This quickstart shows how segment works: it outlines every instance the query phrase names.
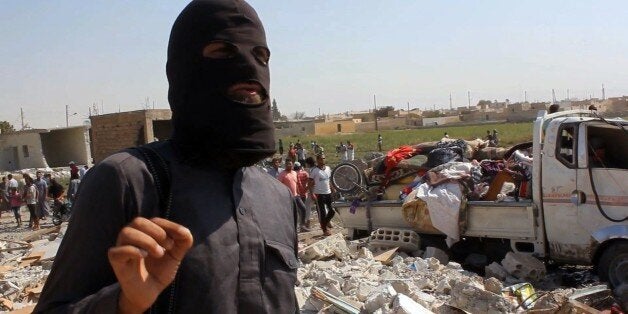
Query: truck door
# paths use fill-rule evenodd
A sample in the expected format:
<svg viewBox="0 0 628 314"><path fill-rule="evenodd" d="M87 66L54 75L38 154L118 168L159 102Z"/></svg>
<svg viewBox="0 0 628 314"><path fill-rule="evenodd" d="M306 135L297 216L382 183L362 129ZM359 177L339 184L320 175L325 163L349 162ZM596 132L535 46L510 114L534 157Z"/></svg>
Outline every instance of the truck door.
<svg viewBox="0 0 628 314"><path fill-rule="evenodd" d="M587 232L577 237L582 244L590 241L592 234L614 225L628 225L628 220L622 223L612 220L620 220L628 216L628 159L628 135L617 126L595 121L591 121L581 124L579 132L577 192L578 220L580 226Z"/></svg>
<svg viewBox="0 0 628 314"><path fill-rule="evenodd" d="M564 123L560 121L552 121L548 127L542 154L542 182L543 204L547 239L549 244L550 256L554 259L560 261L572 261L577 258L578 250L574 249L574 244L582 242L580 238L582 232L578 222L578 211L577 204L571 202L571 195L577 188L577 175L578 123Z"/></svg>

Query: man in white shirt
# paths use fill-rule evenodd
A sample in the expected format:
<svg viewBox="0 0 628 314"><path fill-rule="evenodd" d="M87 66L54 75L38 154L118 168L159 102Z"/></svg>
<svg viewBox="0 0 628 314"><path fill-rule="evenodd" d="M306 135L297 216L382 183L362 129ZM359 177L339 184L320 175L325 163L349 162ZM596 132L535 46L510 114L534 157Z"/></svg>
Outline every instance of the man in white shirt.
<svg viewBox="0 0 628 314"><path fill-rule="evenodd" d="M331 169L325 165L325 159L324 155L317 155L316 159L317 167L312 168L309 179L310 183L309 185L312 192L316 197L318 208L319 221L324 235L327 236L333 234L328 230L330 222L334 215L334 211L332 207L332 200L331 195L334 191L333 187L330 183L331 173Z"/></svg>
<svg viewBox="0 0 628 314"><path fill-rule="evenodd" d="M18 181L15 179L14 179L12 174L8 174L7 176L8 180L8 190L10 190L10 188L14 188L13 187L17 189L18 187Z"/></svg>

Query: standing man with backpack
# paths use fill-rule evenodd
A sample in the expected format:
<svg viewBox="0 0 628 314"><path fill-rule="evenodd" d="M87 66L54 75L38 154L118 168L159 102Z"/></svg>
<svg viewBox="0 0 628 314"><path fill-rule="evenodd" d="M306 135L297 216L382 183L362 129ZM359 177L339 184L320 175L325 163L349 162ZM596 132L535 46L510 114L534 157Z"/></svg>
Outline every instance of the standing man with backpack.
<svg viewBox="0 0 628 314"><path fill-rule="evenodd" d="M169 82L169 100L173 115L173 134L171 140L151 143L141 149L131 149L112 155L91 169L79 189L79 196L73 208L73 217L59 250L35 312L126 313L238 313L294 313L297 309L294 291L297 267L295 217L292 198L287 188L253 164L275 153L274 130L269 101L269 52L261 22L253 8L243 1L227 0L202 1L195 0L185 8L174 23L170 37L166 70Z"/></svg>

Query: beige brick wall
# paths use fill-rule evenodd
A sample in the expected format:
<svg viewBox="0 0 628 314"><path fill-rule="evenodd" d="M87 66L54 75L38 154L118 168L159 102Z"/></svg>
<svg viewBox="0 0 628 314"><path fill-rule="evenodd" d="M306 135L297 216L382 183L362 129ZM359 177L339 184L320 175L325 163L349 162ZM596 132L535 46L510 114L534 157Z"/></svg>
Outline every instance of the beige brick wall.
<svg viewBox="0 0 628 314"><path fill-rule="evenodd" d="M111 154L125 148L141 145L145 143L145 133L146 115L145 111L128 112L102 115L90 117L91 125L92 155L95 163L99 162Z"/></svg>

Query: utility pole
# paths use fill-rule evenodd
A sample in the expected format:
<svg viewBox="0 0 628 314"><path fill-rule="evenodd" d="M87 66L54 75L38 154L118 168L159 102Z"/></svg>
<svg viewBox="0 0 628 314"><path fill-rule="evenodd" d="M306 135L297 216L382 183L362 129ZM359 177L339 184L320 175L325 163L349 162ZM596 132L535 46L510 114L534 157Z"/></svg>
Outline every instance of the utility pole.
<svg viewBox="0 0 628 314"><path fill-rule="evenodd" d="M605 100L605 91L604 84L602 84L602 100Z"/></svg>
<svg viewBox="0 0 628 314"><path fill-rule="evenodd" d="M552 95L553 103L556 103L556 100L555 91L556 90L552 89Z"/></svg>
<svg viewBox="0 0 628 314"><path fill-rule="evenodd" d="M528 103L527 102L527 91L524 91L524 102Z"/></svg>
<svg viewBox="0 0 628 314"><path fill-rule="evenodd" d="M570 98L570 91L571 90L567 89L567 99L569 102Z"/></svg>
<svg viewBox="0 0 628 314"><path fill-rule="evenodd" d="M65 111L66 123L66 127L69 127L69 105L65 105Z"/></svg>
<svg viewBox="0 0 628 314"><path fill-rule="evenodd" d="M468 108L470 109L471 106L470 105L471 98L470 95L470 91L468 91L467 95L468 93Z"/></svg>
<svg viewBox="0 0 628 314"><path fill-rule="evenodd" d="M374 93L373 97L374 105L374 110L373 115L374 113L375 129L377 131L379 131L377 117L377 107L376 96Z"/></svg>
<svg viewBox="0 0 628 314"><path fill-rule="evenodd" d="M451 110L453 109L452 104L452 95L450 91L449 96L449 109Z"/></svg>
<svg viewBox="0 0 628 314"><path fill-rule="evenodd" d="M23 108L20 108L21 114L21 130L24 130L25 125L24 122L24 115Z"/></svg>

